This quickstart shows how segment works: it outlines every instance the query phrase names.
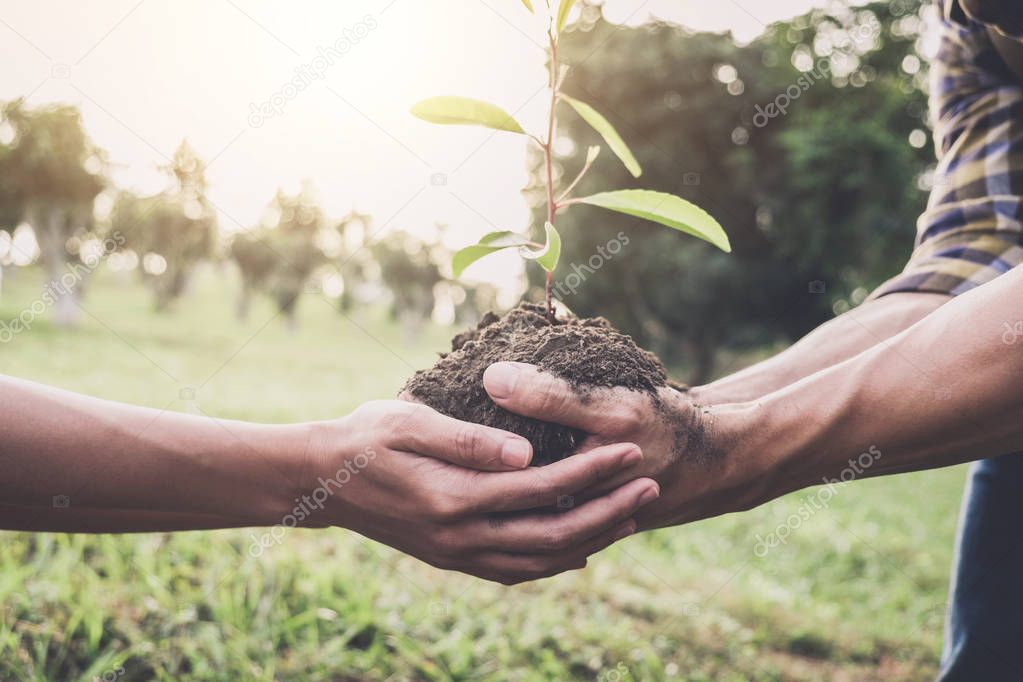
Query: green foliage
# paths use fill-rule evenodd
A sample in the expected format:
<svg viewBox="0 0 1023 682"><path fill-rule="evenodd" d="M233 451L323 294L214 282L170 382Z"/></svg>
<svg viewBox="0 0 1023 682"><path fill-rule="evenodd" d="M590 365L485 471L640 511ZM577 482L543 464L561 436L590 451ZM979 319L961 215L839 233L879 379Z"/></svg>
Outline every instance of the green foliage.
<svg viewBox="0 0 1023 682"><path fill-rule="evenodd" d="M469 265L483 257L508 248L522 247L530 243L528 236L508 231L496 231L484 235L476 245L472 245L459 250L454 255L452 261L453 277L460 277L463 272Z"/></svg>
<svg viewBox="0 0 1023 682"><path fill-rule="evenodd" d="M658 223L700 238L716 246L723 251L730 252L731 248L726 234L721 225L705 211L685 200L670 194L646 190L619 190L578 198L579 202L604 208Z"/></svg>
<svg viewBox="0 0 1023 682"><path fill-rule="evenodd" d="M563 31L567 23L568 17L572 8L575 4L575 0L561 0L558 11L556 26L559 34Z"/></svg>
<svg viewBox="0 0 1023 682"><path fill-rule="evenodd" d="M552 224L548 220L545 224L545 242L542 246L535 248L528 246L520 247L520 255L529 260L534 260L548 273L553 272L559 261L561 250L561 239L559 234Z"/></svg>
<svg viewBox="0 0 1023 682"><path fill-rule="evenodd" d="M579 27L599 51L565 40L564 59L574 65L566 90L606 112L629 113L615 121L644 170L644 184L653 189L673 193L709 209L728 230L730 257L696 240L678 240L629 216L608 215L598 221L588 210L559 213L558 228L563 238L562 283L625 230L631 237L630 245L562 299L577 315L603 315L666 360L687 361L694 383L711 375L717 357L746 348L790 341L844 309L900 269L913 247L916 220L927 199L916 183L934 156L930 148L916 149L906 141L914 129L926 129L925 74L902 71L904 57L916 54L917 3L871 3L855 10L838 6L776 24L749 45L737 46L728 35L693 33L665 24L630 29L597 20ZM577 187L580 196L627 184L632 176L615 164L596 164ZM537 222L546 216L543 155L532 154L531 198ZM580 148L603 141L584 120L564 116L560 133ZM765 120L755 116L794 85L799 92L784 114ZM841 48L842 36L873 36L879 28L882 35ZM794 68L793 56L809 56L810 72ZM813 46L831 45L831 56L814 55ZM825 294L810 293L810 282L824 281ZM529 273L533 285L544 286L542 273Z"/></svg>
<svg viewBox="0 0 1023 682"><path fill-rule="evenodd" d="M111 215L110 228L124 236L124 248L130 248L142 258L151 253L160 256L166 264L165 271L157 273L144 273L154 291L157 310L164 310L181 297L199 263L214 256L218 227L217 215L206 196L205 165L186 141L182 141L169 164L163 168L171 184L167 190L155 196L140 198L124 191L119 194Z"/></svg>
<svg viewBox="0 0 1023 682"><path fill-rule="evenodd" d="M599 133L612 151L623 163L632 175L637 178L643 173L639 163L624 141L609 121L592 107L586 103L566 95L561 95L560 99L568 104L592 127Z"/></svg>
<svg viewBox="0 0 1023 682"><path fill-rule="evenodd" d="M484 101L464 97L440 96L424 100L416 104L410 111L417 117L429 122L446 125L474 125L521 134L525 134L519 123L509 114L499 107Z"/></svg>
<svg viewBox="0 0 1023 682"><path fill-rule="evenodd" d="M556 109L559 102L566 102L597 132L635 178L643 173L639 162L610 121L589 104L561 92L567 68L562 67L558 58L560 38L575 0L561 0L548 32L551 105L548 115L548 131L546 139L529 135L543 153L547 172L542 182L547 194L547 212L545 244L541 247L531 247L526 236L504 231L488 233L475 245L462 249L455 254L452 264L455 277L459 277L467 266L485 256L507 248L518 247L520 256L528 260L536 260L546 272L545 297L548 318L553 318L551 275L559 262L562 239L552 223L559 210L577 203L588 203L656 222L711 242L727 251L728 239L720 225L704 211L680 198L666 194L640 190L609 192L574 200L570 194L591 168L599 152L599 147L589 146L582 171L557 198L552 173L554 140L556 135ZM458 97L435 97L416 104L411 110L415 116L433 123L480 125L495 129L527 134L511 116L496 106L477 100ZM526 8L532 12L532 4L525 2Z"/></svg>
<svg viewBox="0 0 1023 682"><path fill-rule="evenodd" d="M0 122L14 131L10 144L0 146L0 202L0 226L8 230L23 219L31 224L40 248L40 258L54 280L64 275L66 266L80 263L78 245L95 236L93 202L106 185L104 155L86 136L78 109L67 105L53 105L32 109L27 108L21 99L0 106ZM60 290L56 296L55 316L61 326L73 326L79 317L77 302L84 288L84 274L75 287Z"/></svg>
<svg viewBox="0 0 1023 682"><path fill-rule="evenodd" d="M434 306L434 287L444 279L439 264L451 256L441 245L430 245L407 232L399 231L371 246L374 259L379 266L381 278L392 294L392 312L396 318L406 316L418 323L430 318Z"/></svg>
<svg viewBox="0 0 1023 682"><path fill-rule="evenodd" d="M458 278L469 265L483 257L508 248L517 248L521 257L535 261L548 272L553 271L557 265L561 250L560 236L552 224L548 221L545 225L546 240L544 244L537 244L531 241L528 236L508 231L496 231L484 235L477 244L466 247L456 252L452 259L453 277Z"/></svg>
<svg viewBox="0 0 1023 682"><path fill-rule="evenodd" d="M591 558L587 569L511 589L431 567L344 529L294 530L256 559L249 554L254 529L114 535L3 533L0 571L0 680L92 680L124 664L123 680L320 680L605 681L878 679L880 669L886 682L935 679L941 644L941 626L963 470L961 467L853 482L763 558L754 556L756 536L785 523L811 491L792 494L751 511L642 534ZM222 294L236 284L223 270L201 269L187 316L154 315L149 291L101 270L92 283L89 311L78 331L58 331L43 321L2 348L0 372L103 398L183 412L192 405L179 399L180 384L197 386L201 411L219 418L274 423L335 419L370 397L391 398L400 390L412 366L428 366L451 330L427 325L421 343L402 347L400 328L375 309L364 310L358 325L313 303L300 309L301 329L293 335L273 323L255 335L254 327L234 324ZM11 320L35 300L46 275L29 267L5 283L0 319ZM256 299L252 315L260 325L274 314L271 301ZM804 657L809 637L822 659ZM157 366L171 370L181 383L170 380Z"/></svg>
<svg viewBox="0 0 1023 682"><path fill-rule="evenodd" d="M323 214L314 197L312 188L306 184L297 195L289 195L279 190L269 205L266 217L261 228L238 234L231 247L231 254L241 272L242 290L238 309L239 317L245 318L248 313L252 292L262 291L270 296L289 327L295 329L298 301L313 273L328 261L320 245L320 239L328 228Z"/></svg>
<svg viewBox="0 0 1023 682"><path fill-rule="evenodd" d="M2 106L2 119L14 130L14 138L0 159L0 175L6 177L10 192L20 196L27 206L37 208L45 204L53 210L77 210L86 205L91 211L92 201L107 184L101 173L104 160L103 154L88 138L82 125L80 113L77 108L67 105L53 105L29 110L21 99Z"/></svg>

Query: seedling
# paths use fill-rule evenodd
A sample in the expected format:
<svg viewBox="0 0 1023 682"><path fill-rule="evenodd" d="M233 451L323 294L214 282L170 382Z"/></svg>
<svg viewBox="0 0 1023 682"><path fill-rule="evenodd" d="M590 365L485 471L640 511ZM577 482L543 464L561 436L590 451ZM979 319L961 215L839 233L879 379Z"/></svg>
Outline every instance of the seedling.
<svg viewBox="0 0 1023 682"><path fill-rule="evenodd" d="M556 195L553 176L553 147L557 132L557 112L559 104L567 105L596 131L633 176L638 178L642 172L640 165L622 138L608 120L590 105L560 92L569 68L559 63L559 45L567 20L576 0L561 0L554 15L551 0L546 1L550 104L546 134L543 138L525 131L514 117L498 106L481 100L451 96L434 97L419 102L411 110L415 116L432 123L450 125L474 125L526 136L539 147L544 159L547 206L544 241L540 243L523 234L510 231L489 232L476 244L457 251L452 258L453 275L458 278L467 266L484 256L509 248L517 248L521 257L537 262L546 272L545 301L547 318L553 322L554 314L551 297L552 276L560 258L561 238L555 227L555 218L560 211L577 204L587 204L649 220L705 240L726 252L731 250L727 235L719 223L701 208L675 195L656 191L639 189L614 190L583 197L573 197L573 191L595 162L600 152L600 146L590 146L580 171L566 189ZM527 10L535 14L531 0L521 0Z"/></svg>

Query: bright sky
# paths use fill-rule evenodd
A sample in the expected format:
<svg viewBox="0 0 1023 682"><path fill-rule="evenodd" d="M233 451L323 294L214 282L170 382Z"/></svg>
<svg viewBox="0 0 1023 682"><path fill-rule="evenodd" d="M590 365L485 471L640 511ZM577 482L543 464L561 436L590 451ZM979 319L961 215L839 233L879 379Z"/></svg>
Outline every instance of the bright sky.
<svg viewBox="0 0 1023 682"><path fill-rule="evenodd" d="M145 192L158 192L165 182L155 167L166 162L184 136L209 164L210 197L226 230L254 227L278 186L294 192L305 177L314 182L327 213L337 218L353 208L373 214L380 237L396 227L420 232L436 223L449 224L452 246L461 246L494 229L526 229L529 213L519 191L526 181L524 138L475 128L435 127L412 118L407 108L419 99L436 94L457 94L488 99L511 111L529 129L539 131L545 112L542 26L515 0L309 0L299 3L246 0L113 0L89 2L0 0L0 101L26 95L31 105L65 101L81 106L89 135L109 153L116 184ZM806 10L814 0L777 0L768 4L746 0L607 0L606 13L613 21L639 23L653 15L704 29L730 29L747 40L770 21ZM300 91L284 90L299 72L320 74ZM272 100L279 106L271 115L254 116L258 104ZM476 265L471 273L484 277L489 266Z"/></svg>

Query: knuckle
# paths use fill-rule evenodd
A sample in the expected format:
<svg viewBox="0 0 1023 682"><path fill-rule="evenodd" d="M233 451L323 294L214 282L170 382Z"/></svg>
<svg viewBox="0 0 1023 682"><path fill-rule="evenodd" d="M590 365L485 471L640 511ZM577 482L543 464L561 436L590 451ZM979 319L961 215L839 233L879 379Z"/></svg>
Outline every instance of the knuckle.
<svg viewBox="0 0 1023 682"><path fill-rule="evenodd" d="M619 403L609 417L609 420L615 431L620 433L634 430L638 428L642 425L644 419L645 411L638 401L634 400L627 400Z"/></svg>
<svg viewBox="0 0 1023 682"><path fill-rule="evenodd" d="M557 487L540 478L536 478L530 485L527 492L526 499L530 500L535 506L544 506L554 503L559 492Z"/></svg>
<svg viewBox="0 0 1023 682"><path fill-rule="evenodd" d="M481 454L483 447L483 437L478 428L470 426L464 426L459 428L455 438L455 446L457 455L466 460L474 460Z"/></svg>
<svg viewBox="0 0 1023 682"><path fill-rule="evenodd" d="M377 427L395 441L399 441L413 446L417 443L431 412L430 408L423 405L405 403L398 409L386 409L377 420Z"/></svg>
<svg viewBox="0 0 1023 682"><path fill-rule="evenodd" d="M460 517L464 512L463 503L455 497L445 493L433 495L426 503L427 512L431 518L440 523L449 523Z"/></svg>
<svg viewBox="0 0 1023 682"><path fill-rule="evenodd" d="M547 560L540 558L529 560L524 568L524 573L531 579L536 579L544 577L551 574L552 569L550 564Z"/></svg>
<svg viewBox="0 0 1023 682"><path fill-rule="evenodd" d="M568 529L558 526L547 529L545 532L542 541L543 548L550 551L558 551L563 550L571 545L572 535Z"/></svg>
<svg viewBox="0 0 1023 682"><path fill-rule="evenodd" d="M454 557L460 555L465 546L465 542L461 534L449 528L444 527L440 527L433 532L432 539L432 544L439 557L446 560L450 560Z"/></svg>
<svg viewBox="0 0 1023 682"><path fill-rule="evenodd" d="M568 404L568 395L563 391L559 385L549 378L545 378L534 394L538 412L545 415L558 415L564 413Z"/></svg>

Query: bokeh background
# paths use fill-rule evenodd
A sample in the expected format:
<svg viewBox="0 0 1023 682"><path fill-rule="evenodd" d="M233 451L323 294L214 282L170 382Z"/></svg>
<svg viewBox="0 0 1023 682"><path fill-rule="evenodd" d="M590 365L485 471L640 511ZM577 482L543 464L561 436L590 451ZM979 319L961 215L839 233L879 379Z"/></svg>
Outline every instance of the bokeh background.
<svg viewBox="0 0 1023 682"><path fill-rule="evenodd" d="M537 292L538 281L511 255L494 255L452 281L449 254L494 229L528 230L540 218L539 160L518 137L480 129L433 128L407 114L410 103L439 93L494 100L536 131L546 115L543 26L515 0L379 0L341 3L195 2L15 3L0 8L0 253L0 372L106 398L220 417L277 422L332 418L369 399L393 397L413 370L429 365L457 330ZM585 571L510 589L439 571L342 530L291 532L255 557L250 531L89 537L3 533L0 557L0 679L705 680L930 679L936 670L962 468L855 483L803 519L812 491L796 493L750 512L632 538L596 558ZM636 182L606 153L583 183L583 191L635 186L677 193L710 210L732 236L733 254L627 218L578 207L559 217L565 247L556 281L562 304L580 314L605 316L663 358L679 381L701 382L765 358L824 320L855 306L906 261L933 172L925 89L937 10L920 0L865 3L609 0L579 3L563 43L569 93L592 103L612 120L645 168ZM557 144L557 175L573 174L594 134L565 114ZM619 232L629 236L619 254L592 260ZM762 553L758 542L785 525L787 542Z"/></svg>

